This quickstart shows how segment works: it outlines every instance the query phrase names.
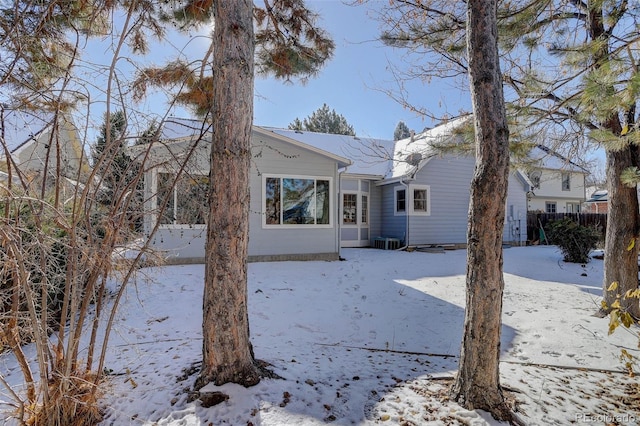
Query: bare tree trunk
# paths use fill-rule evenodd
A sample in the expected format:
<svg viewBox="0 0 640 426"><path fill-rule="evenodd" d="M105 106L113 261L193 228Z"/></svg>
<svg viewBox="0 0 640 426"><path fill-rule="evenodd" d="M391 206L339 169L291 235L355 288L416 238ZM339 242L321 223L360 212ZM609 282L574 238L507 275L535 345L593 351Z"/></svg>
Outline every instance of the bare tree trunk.
<svg viewBox="0 0 640 426"><path fill-rule="evenodd" d="M636 187L630 188L621 183L621 174L627 167L638 166L638 151L636 147L631 146L619 151L607 151L608 218L607 223L605 247L603 291L605 301L608 307L616 300L617 294L621 296L620 303L622 308L626 310L636 318L640 318L640 305L637 298L624 298L624 294L629 290L636 290L638 286L638 248L640 241L635 240L639 235L639 209ZM616 290L607 291L613 282L618 282Z"/></svg>
<svg viewBox="0 0 640 426"><path fill-rule="evenodd" d="M465 321L459 370L451 391L452 398L466 408L486 410L499 420L512 420L512 415L505 402L499 381L499 367L502 299L504 284L502 243L509 168L509 133L507 124L497 46L496 0L469 0L467 8L467 43L476 145L476 165L471 187L471 197L469 210Z"/></svg>
<svg viewBox="0 0 640 426"><path fill-rule="evenodd" d="M249 0L215 1L215 20L213 70L214 79L213 96L213 138L210 165L209 211L207 229L205 282L203 305L203 366L196 384L197 389L210 381L218 385L230 382L250 386L258 383L260 379L250 342L247 303L247 262L249 202L250 141L253 109L254 47L253 16L253 2Z"/></svg>

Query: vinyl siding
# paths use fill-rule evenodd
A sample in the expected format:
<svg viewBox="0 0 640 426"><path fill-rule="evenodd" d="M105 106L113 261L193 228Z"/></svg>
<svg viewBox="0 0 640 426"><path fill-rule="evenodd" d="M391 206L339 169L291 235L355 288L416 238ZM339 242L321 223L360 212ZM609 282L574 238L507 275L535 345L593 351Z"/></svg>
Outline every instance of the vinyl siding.
<svg viewBox="0 0 640 426"><path fill-rule="evenodd" d="M382 236L382 228L383 224L382 217L382 188L371 182L370 185L369 208L369 218L370 226L369 231L370 245L373 246L373 239Z"/></svg>
<svg viewBox="0 0 640 426"><path fill-rule="evenodd" d="M372 235L373 238L378 237L385 237L398 238L404 242L406 235L406 217L402 215L395 215L394 196L395 188L401 185L398 183L394 183L390 184L387 184L381 187L382 200L381 201L381 219L382 223L380 235Z"/></svg>
<svg viewBox="0 0 640 426"><path fill-rule="evenodd" d="M254 134L252 142L252 161L250 179L251 202L249 219L250 229L248 253L251 260L284 260L292 258L299 259L337 259L339 252L339 240L337 223L338 183L337 162L324 156L264 135L257 136ZM308 228L304 226L284 228L264 228L263 223L263 176L287 176L317 178L329 178L331 182L330 226ZM206 239L206 231L203 226L195 227L187 225L162 227L150 241L155 249L166 251L170 261L187 263L204 260L204 247ZM191 159L190 169L196 169L202 173L208 173L208 149L198 149L198 155ZM154 173L147 173L145 181L145 199L150 200L155 187L152 181ZM148 235L153 226L153 215L145 215L145 228ZM147 202L147 211L151 210L151 202Z"/></svg>
<svg viewBox="0 0 640 426"><path fill-rule="evenodd" d="M390 183L382 187L383 195L382 209L384 217L383 235L403 239L405 232L405 219L409 220L409 245L466 244L470 187L476 160L472 157L448 156L431 158L408 184L413 185L424 185L429 187L430 215L394 215L394 192L399 183ZM515 242L522 241L526 232L526 194L522 184L515 175L510 174L506 210L512 205L513 214L512 221L505 217L504 242Z"/></svg>
<svg viewBox="0 0 640 426"><path fill-rule="evenodd" d="M249 256L273 256L320 253L339 253L336 212L339 201L337 191L338 176L336 163L321 155L293 146L281 141L261 136L254 144L252 151L254 162L251 173L251 199ZM263 228L263 176L284 176L282 175L308 177L331 177L331 227L323 228L307 228L303 226L291 228Z"/></svg>
<svg viewBox="0 0 640 426"><path fill-rule="evenodd" d="M431 207L429 216L409 216L409 245L460 243L466 243L470 185L475 165L475 159L471 157L444 156L431 158L427 163L417 174L412 184L428 185L430 189L430 199Z"/></svg>

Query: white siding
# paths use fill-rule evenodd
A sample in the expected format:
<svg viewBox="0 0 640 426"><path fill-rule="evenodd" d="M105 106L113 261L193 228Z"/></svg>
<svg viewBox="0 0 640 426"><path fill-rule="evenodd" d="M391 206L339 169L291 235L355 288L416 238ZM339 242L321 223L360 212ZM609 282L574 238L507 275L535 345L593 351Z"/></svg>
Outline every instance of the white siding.
<svg viewBox="0 0 640 426"><path fill-rule="evenodd" d="M559 170L541 169L540 183L538 188L533 188L528 204L529 211L545 211L546 202L555 202L557 206L556 213L565 213L567 203L576 203L580 204L585 201L585 173L565 172ZM570 190L562 190L562 173L570 173Z"/></svg>

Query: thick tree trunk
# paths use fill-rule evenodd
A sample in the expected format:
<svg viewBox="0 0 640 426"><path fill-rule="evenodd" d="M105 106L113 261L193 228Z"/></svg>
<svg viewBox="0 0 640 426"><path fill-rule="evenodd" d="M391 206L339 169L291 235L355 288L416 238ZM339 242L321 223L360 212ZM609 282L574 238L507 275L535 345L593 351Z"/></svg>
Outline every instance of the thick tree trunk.
<svg viewBox="0 0 640 426"><path fill-rule="evenodd" d="M509 134L507 124L497 46L496 0L469 0L467 8L467 39L470 79L476 139L476 165L471 187L471 198L469 211L465 322L459 370L451 391L452 398L466 408L487 410L496 418L509 421L513 416L505 403L499 381L499 367L502 299L504 284L502 243L509 168Z"/></svg>
<svg viewBox="0 0 640 426"><path fill-rule="evenodd" d="M620 294L620 305L637 318L640 318L640 305L637 298L624 298L625 293L629 290L636 290L638 286L638 248L640 241L635 241L639 232L639 208L636 187L630 188L621 183L621 172L627 168L638 164L638 153L635 147L631 146L619 151L607 151L608 213L605 247L603 291L605 301L609 308L616 298ZM613 282L618 282L616 290L607 291Z"/></svg>
<svg viewBox="0 0 640 426"><path fill-rule="evenodd" d="M210 381L218 385L231 382L248 386L257 384L260 379L250 341L247 302L247 260L249 204L250 141L253 112L254 45L253 20L253 2L249 0L215 1L215 18L213 72L214 78L212 119L213 123L213 139L210 164L209 214L207 228L205 284L203 306L203 363L201 372L196 384L197 389Z"/></svg>
<svg viewBox="0 0 640 426"><path fill-rule="evenodd" d="M640 306L637 299L628 299L622 298L627 290L634 290L638 288L638 243L633 239L638 237L639 227L639 208L636 189L627 187L621 181L621 174L626 168L640 165L639 151L637 147L631 144L622 150L607 151L606 171L608 191L608 213L605 248L603 288L603 298L607 305L601 311L606 313L618 295L621 295L621 306L637 318L640 318ZM593 62L596 69L611 61L609 50L611 50L612 36L605 28L605 14L603 6L589 8L587 19L590 39L609 42L600 44L600 48L594 55ZM614 113L603 126L614 134L621 135L622 127L618 113ZM618 283L617 289L612 291L607 290L614 281ZM635 105L627 113L631 115L630 125L634 117ZM635 242L631 248L631 241Z"/></svg>

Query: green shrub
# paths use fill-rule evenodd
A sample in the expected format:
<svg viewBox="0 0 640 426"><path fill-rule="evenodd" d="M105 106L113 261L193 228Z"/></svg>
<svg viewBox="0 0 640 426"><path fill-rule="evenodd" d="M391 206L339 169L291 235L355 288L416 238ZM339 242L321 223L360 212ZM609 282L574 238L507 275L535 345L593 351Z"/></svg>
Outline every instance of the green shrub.
<svg viewBox="0 0 640 426"><path fill-rule="evenodd" d="M588 263L590 260L589 253L596 248L598 242L601 238L600 232L594 227L589 227L580 225L568 218L554 221L549 224L546 231L551 243L557 245L561 250L564 256L564 261L575 263Z"/></svg>

